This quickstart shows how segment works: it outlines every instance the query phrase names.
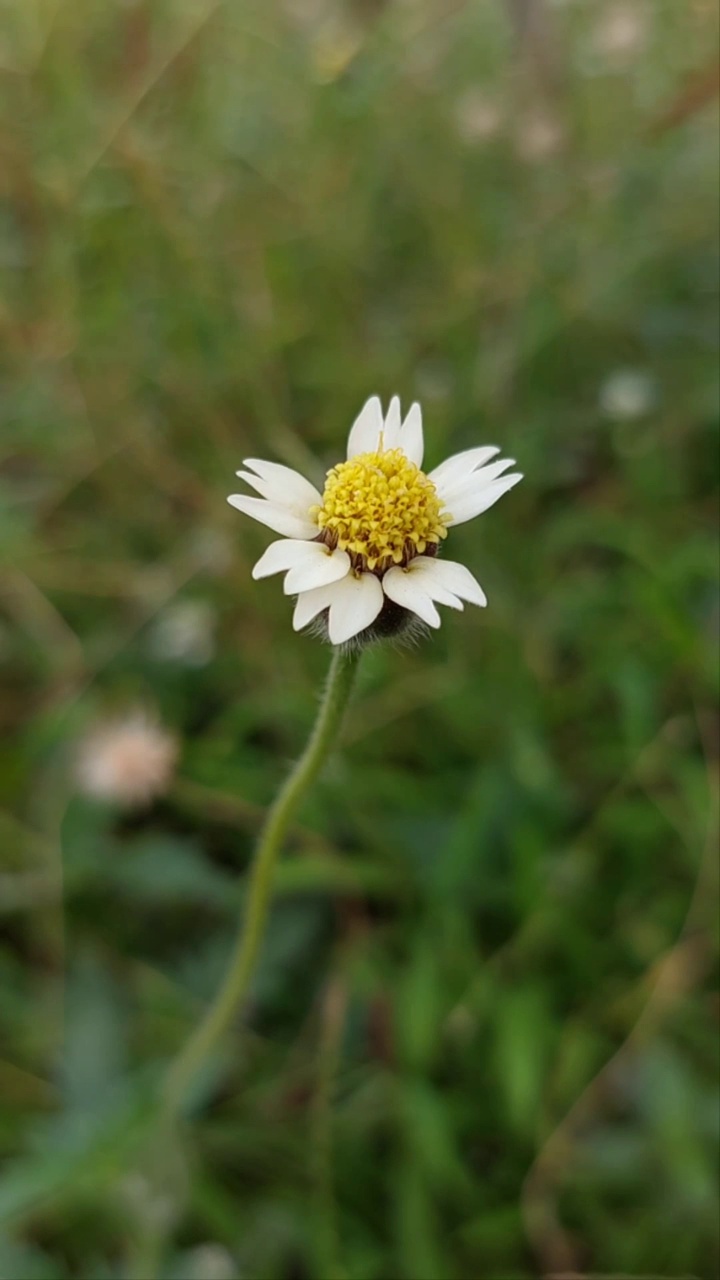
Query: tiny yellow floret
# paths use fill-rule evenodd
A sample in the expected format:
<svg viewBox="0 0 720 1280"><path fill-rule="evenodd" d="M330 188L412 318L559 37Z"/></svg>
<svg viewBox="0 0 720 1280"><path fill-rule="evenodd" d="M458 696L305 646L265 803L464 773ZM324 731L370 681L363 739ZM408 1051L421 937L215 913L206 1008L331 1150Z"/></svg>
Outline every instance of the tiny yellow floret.
<svg viewBox="0 0 720 1280"><path fill-rule="evenodd" d="M433 482L400 449L360 454L328 471L322 504L311 511L326 542L349 553L357 568L383 571L394 565L406 564L415 556L433 552L447 533L444 514Z"/></svg>

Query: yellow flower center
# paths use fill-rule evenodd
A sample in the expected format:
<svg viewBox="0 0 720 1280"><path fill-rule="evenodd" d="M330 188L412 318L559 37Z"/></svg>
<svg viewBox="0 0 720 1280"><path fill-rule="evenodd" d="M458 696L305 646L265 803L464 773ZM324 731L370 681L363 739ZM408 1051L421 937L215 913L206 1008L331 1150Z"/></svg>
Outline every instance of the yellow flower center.
<svg viewBox="0 0 720 1280"><path fill-rule="evenodd" d="M432 555L447 532L440 502L433 482L399 448L386 451L360 454L328 471L322 506L312 508L311 516L316 519L326 544L350 552L355 568L384 571L393 565L406 564L415 556L428 552Z"/></svg>

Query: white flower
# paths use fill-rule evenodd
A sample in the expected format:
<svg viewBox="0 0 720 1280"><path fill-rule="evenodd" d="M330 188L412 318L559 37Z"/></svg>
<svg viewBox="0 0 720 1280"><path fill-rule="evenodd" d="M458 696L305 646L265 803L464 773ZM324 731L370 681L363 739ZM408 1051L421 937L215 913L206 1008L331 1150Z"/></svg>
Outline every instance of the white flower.
<svg viewBox="0 0 720 1280"><path fill-rule="evenodd" d="M283 571L285 594L297 596L293 625L298 631L326 612L329 641L338 646L366 631L385 613L397 615L397 606L434 627L441 625L436 603L463 610L463 600L482 606L488 602L480 586L465 565L437 557L450 528L480 515L523 478L519 473L505 474L515 461L509 458L491 461L500 450L493 446L474 448L451 457L427 475L422 469L424 446L420 405L415 402L402 422L398 396L392 399L385 419L377 395L368 400L350 430L346 461L329 470L323 495L296 471L274 463L248 458L238 475L261 496L231 495L229 503L283 536L271 544L252 570L255 579Z"/></svg>

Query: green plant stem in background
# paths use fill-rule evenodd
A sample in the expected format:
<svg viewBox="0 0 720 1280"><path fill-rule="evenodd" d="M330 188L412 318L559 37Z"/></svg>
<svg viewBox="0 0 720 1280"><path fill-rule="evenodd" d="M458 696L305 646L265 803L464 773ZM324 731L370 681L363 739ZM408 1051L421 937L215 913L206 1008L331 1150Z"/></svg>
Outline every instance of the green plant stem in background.
<svg viewBox="0 0 720 1280"><path fill-rule="evenodd" d="M281 789L270 810L258 844L250 875L245 916L224 981L206 1014L171 1067L166 1080L163 1099L167 1113L172 1114L181 1108L189 1087L226 1033L247 993L264 932L271 895L275 864L289 826L303 797L314 781L336 740L353 685L360 657L360 651L346 653L338 649L334 654L325 689L315 724L305 750Z"/></svg>
<svg viewBox="0 0 720 1280"><path fill-rule="evenodd" d="M316 1222L315 1231L316 1273L328 1280L342 1280L344 1273L339 1257L340 1245L333 1180L333 1092L341 1055L341 1044L346 1021L348 1004L347 986L339 975L330 980L324 996L321 1013L320 1041L316 1074L316 1082L311 1114L311 1159L314 1173Z"/></svg>

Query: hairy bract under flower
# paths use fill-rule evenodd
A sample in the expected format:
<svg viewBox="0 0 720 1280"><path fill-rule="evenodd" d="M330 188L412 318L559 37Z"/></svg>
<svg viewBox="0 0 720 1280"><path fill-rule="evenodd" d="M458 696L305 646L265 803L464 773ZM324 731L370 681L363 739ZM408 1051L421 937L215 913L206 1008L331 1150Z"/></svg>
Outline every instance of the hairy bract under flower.
<svg viewBox="0 0 720 1280"><path fill-rule="evenodd" d="M413 616L436 628L440 623L437 603L462 610L464 601L483 606L488 603L480 585L464 565L440 557L439 552L451 528L484 512L523 477L518 473L506 474L514 459L491 460L500 452L496 446L482 446L454 455L428 474L422 470L424 448L421 409L416 402L402 421L398 396L393 398L385 417L377 395L367 401L350 430L346 460L329 469L323 493L291 468L256 459L245 460L246 469L237 473L260 497L236 493L227 501L283 536L270 545L253 570L254 579L284 572L284 592L297 597L293 625L299 631L319 617L325 620L330 641L337 645L397 630Z"/></svg>

